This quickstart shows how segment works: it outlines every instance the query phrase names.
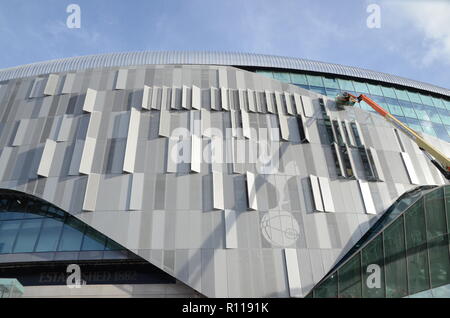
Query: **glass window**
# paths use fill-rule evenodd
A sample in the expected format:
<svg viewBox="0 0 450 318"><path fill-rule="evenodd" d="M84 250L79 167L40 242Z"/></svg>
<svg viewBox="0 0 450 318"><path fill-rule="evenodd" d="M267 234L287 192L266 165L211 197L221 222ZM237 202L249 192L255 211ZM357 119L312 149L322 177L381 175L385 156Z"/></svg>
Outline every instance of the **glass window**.
<svg viewBox="0 0 450 318"><path fill-rule="evenodd" d="M386 297L391 298L403 297L407 295L406 257L405 252L405 244L403 222L403 218L401 215L400 217L389 226L388 226L384 232L383 238L385 249L385 264L386 286Z"/></svg>
<svg viewBox="0 0 450 318"><path fill-rule="evenodd" d="M421 104L422 102L422 101L419 94L418 93L414 93L409 91L407 91L407 94L411 102Z"/></svg>
<svg viewBox="0 0 450 318"><path fill-rule="evenodd" d="M382 90L381 89L379 85L367 84L370 94L381 96L383 96Z"/></svg>
<svg viewBox="0 0 450 318"><path fill-rule="evenodd" d="M442 100L445 105L447 110L450 110L450 100Z"/></svg>
<svg viewBox="0 0 450 318"><path fill-rule="evenodd" d="M434 130L431 122L429 121L420 121L422 128L423 132L433 136L437 136Z"/></svg>
<svg viewBox="0 0 450 318"><path fill-rule="evenodd" d="M389 109L391 113L392 114L396 116L404 116L402 109L402 108L399 104L398 100L390 98L385 98L388 105Z"/></svg>
<svg viewBox="0 0 450 318"><path fill-rule="evenodd" d="M427 237L429 240L442 235L446 234L446 221L444 201L443 191L442 187L430 193L425 196L425 202L427 225Z"/></svg>
<svg viewBox="0 0 450 318"><path fill-rule="evenodd" d="M91 228L88 228L84 237L82 246L82 250L87 251L103 251L105 248L106 241L106 237L100 233L96 231Z"/></svg>
<svg viewBox="0 0 450 318"><path fill-rule="evenodd" d="M350 80L338 79L339 87L340 85L341 90L349 92L352 91L352 92L356 90L355 89L351 81ZM449 108L450 110L450 106L449 104Z"/></svg>
<svg viewBox="0 0 450 318"><path fill-rule="evenodd" d="M306 75L308 83L311 86L319 86L323 87L324 85L322 81L322 77L320 76L310 75Z"/></svg>
<svg viewBox="0 0 450 318"><path fill-rule="evenodd" d="M450 283L450 263L449 246L448 235L438 237L428 242L429 252L430 265L431 283L433 289L440 286L445 285Z"/></svg>
<svg viewBox="0 0 450 318"><path fill-rule="evenodd" d="M324 87L310 86L310 90L323 95L326 95L326 92Z"/></svg>
<svg viewBox="0 0 450 318"><path fill-rule="evenodd" d="M317 287L314 291L314 298L337 298L338 296L337 275L336 273L329 277Z"/></svg>
<svg viewBox="0 0 450 318"><path fill-rule="evenodd" d="M439 108L446 109L445 105L442 100L442 99L437 98L433 97L432 98L433 104L437 107Z"/></svg>
<svg viewBox="0 0 450 318"><path fill-rule="evenodd" d="M437 109L437 111L442 121L445 125L450 125L450 115L448 111L444 109Z"/></svg>
<svg viewBox="0 0 450 318"><path fill-rule="evenodd" d="M308 85L308 83L304 74L300 74L292 73L291 76L292 83L296 84L307 85Z"/></svg>
<svg viewBox="0 0 450 318"><path fill-rule="evenodd" d="M273 72L273 77L274 79L289 83L291 82L290 74L285 72Z"/></svg>
<svg viewBox="0 0 450 318"><path fill-rule="evenodd" d="M384 270L384 261L382 236L380 235L371 241L361 252L362 256L363 282L362 296L365 298L378 298L385 297ZM379 268L379 277L376 273Z"/></svg>
<svg viewBox="0 0 450 318"><path fill-rule="evenodd" d="M370 93L367 87L366 83L361 82L353 81L354 86L356 91L360 93L364 93L368 94Z"/></svg>
<svg viewBox="0 0 450 318"><path fill-rule="evenodd" d="M354 176L354 172L351 161L350 160L351 153L348 152L348 148L344 146L340 147L339 146L341 153L346 175L346 177L351 178L355 177Z"/></svg>
<svg viewBox="0 0 450 318"><path fill-rule="evenodd" d="M361 259L360 252L351 258L348 262L341 267L338 272L339 285L339 298L358 298L362 297L361 266Z"/></svg>
<svg viewBox="0 0 450 318"><path fill-rule="evenodd" d="M81 246L84 230L84 225L80 224L81 222L73 217L68 217L67 221L64 225L62 234L58 248L58 251L79 251Z"/></svg>
<svg viewBox="0 0 450 318"><path fill-rule="evenodd" d="M425 106L420 104L414 103L413 104L414 108L416 113L418 117L417 118L421 120L430 121L430 119L426 110Z"/></svg>
<svg viewBox="0 0 450 318"><path fill-rule="evenodd" d="M48 218L44 220L41 232L35 251L37 252L41 252L56 251L58 244L62 228L63 228L63 223L58 220Z"/></svg>
<svg viewBox="0 0 450 318"><path fill-rule="evenodd" d="M420 98L423 104L430 106L434 106L434 104L431 97L429 96L420 94Z"/></svg>
<svg viewBox="0 0 450 318"><path fill-rule="evenodd" d="M432 122L440 124L442 123L440 119L439 115L436 108L434 107L427 106L423 106L425 110L426 111L428 116Z"/></svg>
<svg viewBox="0 0 450 318"><path fill-rule="evenodd" d="M399 103L405 116L411 118L417 118L417 116L412 105L409 101L399 100Z"/></svg>
<svg viewBox="0 0 450 318"><path fill-rule="evenodd" d="M31 219L29 220L24 220L21 225L21 228L14 247L14 253L29 252L33 252L40 230L42 222L42 219Z"/></svg>
<svg viewBox="0 0 450 318"><path fill-rule="evenodd" d="M423 199L421 199L411 207L405 214L405 228L407 252L408 278L409 294L413 294L430 288L428 261L426 238L426 232L424 206Z"/></svg>
<svg viewBox="0 0 450 318"><path fill-rule="evenodd" d="M381 89L384 96L387 97L396 99L397 97L393 88L389 87L381 86Z"/></svg>
<svg viewBox="0 0 450 318"><path fill-rule="evenodd" d="M323 82L325 87L328 88L339 89L338 79L332 78L323 77Z"/></svg>
<svg viewBox="0 0 450 318"><path fill-rule="evenodd" d="M353 122L351 124L350 122L351 129L353 133L354 139L357 147L358 147L362 146L362 142L360 137L359 132L357 125Z"/></svg>
<svg viewBox="0 0 450 318"><path fill-rule="evenodd" d="M395 93L398 99L409 101L408 95L406 91L404 90L394 89L395 91Z"/></svg>
<svg viewBox="0 0 450 318"><path fill-rule="evenodd" d="M326 95L330 97L334 98L340 94L341 92L340 90L336 89L326 88Z"/></svg>
<svg viewBox="0 0 450 318"><path fill-rule="evenodd" d="M14 244L17 233L18 233L21 221L19 220L14 220L12 221L4 221L0 222L0 253L12 253L13 244Z"/></svg>
<svg viewBox="0 0 450 318"><path fill-rule="evenodd" d="M406 122L408 126L416 131L420 132L424 131L423 130L420 124L420 121L416 120L418 119L406 118Z"/></svg>
<svg viewBox="0 0 450 318"><path fill-rule="evenodd" d="M442 139L446 141L450 141L450 138L447 132L447 130L444 125L434 124L433 122L433 128L437 136Z"/></svg>

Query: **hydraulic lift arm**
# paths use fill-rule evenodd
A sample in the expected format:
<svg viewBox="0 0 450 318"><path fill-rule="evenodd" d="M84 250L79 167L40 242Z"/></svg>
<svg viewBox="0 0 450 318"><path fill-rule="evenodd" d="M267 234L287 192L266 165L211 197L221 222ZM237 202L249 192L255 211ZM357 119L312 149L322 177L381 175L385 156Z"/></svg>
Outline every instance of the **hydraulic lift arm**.
<svg viewBox="0 0 450 318"><path fill-rule="evenodd" d="M357 102L364 101L378 113L397 128L404 132L408 137L412 139L427 156L440 172L444 175L446 179L450 179L450 159L429 143L416 132L403 123L367 96L362 94L357 97L349 93L346 92L336 97L336 102L338 107L343 108L343 106L352 106Z"/></svg>

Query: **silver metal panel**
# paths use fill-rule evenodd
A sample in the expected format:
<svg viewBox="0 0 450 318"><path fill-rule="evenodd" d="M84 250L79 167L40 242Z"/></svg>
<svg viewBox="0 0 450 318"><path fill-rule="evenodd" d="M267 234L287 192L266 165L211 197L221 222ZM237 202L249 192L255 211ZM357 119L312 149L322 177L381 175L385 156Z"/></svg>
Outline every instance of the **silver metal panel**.
<svg viewBox="0 0 450 318"><path fill-rule="evenodd" d="M143 91L142 103L141 107L144 109L150 110L151 109L153 92L152 91L152 87L145 85Z"/></svg>
<svg viewBox="0 0 450 318"><path fill-rule="evenodd" d="M344 120L345 126L346 131L347 129L348 135L350 146L356 146L356 145L353 134L350 123L348 120Z"/></svg>
<svg viewBox="0 0 450 318"><path fill-rule="evenodd" d="M230 249L238 248L237 224L237 216L236 211L228 209L224 209L225 229L225 248Z"/></svg>
<svg viewBox="0 0 450 318"><path fill-rule="evenodd" d="M302 105L301 95L297 93L292 94L294 95L295 108L298 115L304 115L303 104Z"/></svg>
<svg viewBox="0 0 450 318"><path fill-rule="evenodd" d="M48 96L55 95L56 93L58 83L59 79L59 76L55 74L49 74L45 88L43 94Z"/></svg>
<svg viewBox="0 0 450 318"><path fill-rule="evenodd" d="M284 115L280 112L278 112L279 124L280 124L281 138L284 140L289 141L290 139L290 134L288 122L288 117Z"/></svg>
<svg viewBox="0 0 450 318"><path fill-rule="evenodd" d="M44 148L41 159L39 165L37 173L39 176L48 177L49 177L50 172L53 161L53 158L55 153L57 142L52 140L48 139L47 138Z"/></svg>
<svg viewBox="0 0 450 318"><path fill-rule="evenodd" d="M332 146L335 149L336 155L338 159L339 169L342 176L345 177L346 175L343 162L341 153L339 147L336 143L333 143Z"/></svg>
<svg viewBox="0 0 450 318"><path fill-rule="evenodd" d="M314 107L311 98L308 96L301 95L301 99L304 113L303 112L304 116L309 117L313 117L314 113Z"/></svg>
<svg viewBox="0 0 450 318"><path fill-rule="evenodd" d="M383 167L382 167L379 159L378 154L375 148L371 147L369 147L369 150L372 156L374 162L375 168L377 172L379 181L384 181L385 179L383 171Z"/></svg>
<svg viewBox="0 0 450 318"><path fill-rule="evenodd" d="M164 137L170 137L171 130L170 123L170 112L167 110L161 109L160 113L159 126L159 136Z"/></svg>
<svg viewBox="0 0 450 318"><path fill-rule="evenodd" d="M131 173L135 172L135 167L138 143L140 122L141 120L141 115L140 111L134 108L131 108L131 113L129 123L128 133L125 154L123 165L123 171L126 172Z"/></svg>
<svg viewBox="0 0 450 318"><path fill-rule="evenodd" d="M219 91L217 88L213 87L212 86L210 91L211 93L211 109L214 110L222 110L222 105L220 100L219 99Z"/></svg>
<svg viewBox="0 0 450 318"><path fill-rule="evenodd" d="M293 105L292 95L287 92L284 92L284 96L286 105L287 114L291 115L295 115L295 113Z"/></svg>
<svg viewBox="0 0 450 318"><path fill-rule="evenodd" d="M182 102L181 104L182 108L187 109L191 109L192 105L192 95L191 88L188 87L184 85L182 88Z"/></svg>
<svg viewBox="0 0 450 318"><path fill-rule="evenodd" d="M152 90L151 107L151 109L161 109L162 91L162 89L163 88L154 86Z"/></svg>
<svg viewBox="0 0 450 318"><path fill-rule="evenodd" d="M79 169L79 173L84 174L90 174L91 172L92 165L94 160L94 156L96 145L97 140L95 138L87 137L86 138L84 142L82 155L81 157Z"/></svg>
<svg viewBox="0 0 450 318"><path fill-rule="evenodd" d="M136 211L142 210L143 199L144 193L144 181L145 175L142 173L136 173L132 174L132 182L131 195L129 205L129 210L138 210Z"/></svg>
<svg viewBox="0 0 450 318"><path fill-rule="evenodd" d="M101 175L97 174L89 174L83 203L83 210L86 211L95 211L96 207L97 199L97 195L99 188L100 183Z"/></svg>
<svg viewBox="0 0 450 318"><path fill-rule="evenodd" d="M267 107L267 111L270 113L275 114L275 107L274 102L272 97L272 93L266 90L265 93L266 103Z"/></svg>
<svg viewBox="0 0 450 318"><path fill-rule="evenodd" d="M249 205L249 209L256 210L258 210L257 199L257 191L255 183L256 179L256 175L255 174L248 171L246 173L247 193L247 197Z"/></svg>
<svg viewBox="0 0 450 318"><path fill-rule="evenodd" d="M289 289L289 293L290 297L303 297L302 290L299 268L297 253L297 250L292 248L285 248L284 251L285 261L288 280Z"/></svg>
<svg viewBox="0 0 450 318"><path fill-rule="evenodd" d="M404 164L411 183L412 184L420 184L419 180L416 173L413 165L410 158L409 154L405 152L401 152L400 154L402 158Z"/></svg>
<svg viewBox="0 0 450 318"><path fill-rule="evenodd" d="M222 109L227 110L227 111L230 110L229 98L228 93L228 88L224 87L221 87L220 90L221 101L221 105Z"/></svg>
<svg viewBox="0 0 450 318"><path fill-rule="evenodd" d="M116 80L115 89L119 90L122 89L126 89L126 85L128 74L128 70L126 69L121 69L117 71L117 76Z"/></svg>
<svg viewBox="0 0 450 318"><path fill-rule="evenodd" d="M248 111L251 112L255 112L257 111L256 107L255 92L253 90L249 89L247 89L248 105Z"/></svg>
<svg viewBox="0 0 450 318"><path fill-rule="evenodd" d="M224 195L224 185L223 174L220 172L213 171L212 173L213 185L213 205L214 209L217 209L222 210L225 208Z"/></svg>
<svg viewBox="0 0 450 318"><path fill-rule="evenodd" d="M201 112L199 111L190 111L190 122L191 144L191 171L199 173L201 172L201 165L203 153L201 133L201 124L200 120Z"/></svg>
<svg viewBox="0 0 450 318"><path fill-rule="evenodd" d="M23 144L24 144L26 136L27 136L27 131L30 127L31 121L30 119L21 119L18 126L17 131L14 138L13 143L12 141L12 146L19 146Z"/></svg>
<svg viewBox="0 0 450 318"><path fill-rule="evenodd" d="M312 191L314 206L316 211L324 211L324 207L322 201L322 197L320 189L319 180L317 176L310 175L309 178Z"/></svg>
<svg viewBox="0 0 450 318"><path fill-rule="evenodd" d="M320 188L323 203L324 211L327 212L335 212L335 210L333 198L331 190L330 185L329 179L324 177L318 177Z"/></svg>
<svg viewBox="0 0 450 318"><path fill-rule="evenodd" d="M178 87L172 87L171 92L171 109L179 110L181 109L182 101L182 89Z"/></svg>
<svg viewBox="0 0 450 318"><path fill-rule="evenodd" d="M54 60L14 67L0 70L0 80L6 80L21 77L60 72L90 69L98 67L123 67L139 65L186 64L254 66L284 69L288 69L341 75L397 84L450 96L450 91L445 88L389 74L347 66L297 58L245 53L225 52L168 51L164 52L152 51L140 51L74 57Z"/></svg>
<svg viewBox="0 0 450 318"><path fill-rule="evenodd" d="M33 83L32 90L31 88L30 95L27 97L32 98L41 97L43 94L44 87L43 86L45 83L45 79L43 78L36 78Z"/></svg>
<svg viewBox="0 0 450 318"><path fill-rule="evenodd" d="M65 77L64 84L62 90L62 94L68 94L72 93L72 88L75 80L76 74L74 73L67 73Z"/></svg>
<svg viewBox="0 0 450 318"><path fill-rule="evenodd" d="M84 141L82 140L76 140L73 151L68 174L73 176L75 175L79 175L79 170L84 148Z"/></svg>
<svg viewBox="0 0 450 318"><path fill-rule="evenodd" d="M251 129L249 115L245 110L241 109L241 113L240 111L241 116L243 132L243 136L250 139L251 137Z"/></svg>
<svg viewBox="0 0 450 318"><path fill-rule="evenodd" d="M56 141L60 142L63 141L67 141L70 139L71 135L72 126L75 120L74 117L70 116L64 115L62 119L61 125L58 132Z"/></svg>
<svg viewBox="0 0 450 318"><path fill-rule="evenodd" d="M360 180L357 181L360 190L365 209L366 214L376 214L376 211L371 192L368 183Z"/></svg>
<svg viewBox="0 0 450 318"><path fill-rule="evenodd" d="M194 85L192 87L192 108L199 110L201 109L201 92L200 88Z"/></svg>
<svg viewBox="0 0 450 318"><path fill-rule="evenodd" d="M96 102L97 95L97 91L89 88L87 90L85 99L83 107L83 111L92 113L94 111L94 107Z"/></svg>

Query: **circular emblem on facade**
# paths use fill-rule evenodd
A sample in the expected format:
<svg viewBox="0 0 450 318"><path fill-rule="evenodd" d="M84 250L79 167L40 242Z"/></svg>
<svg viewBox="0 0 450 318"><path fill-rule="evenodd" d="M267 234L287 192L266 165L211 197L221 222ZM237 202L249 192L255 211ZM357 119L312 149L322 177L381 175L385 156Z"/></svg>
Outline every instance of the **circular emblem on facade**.
<svg viewBox="0 0 450 318"><path fill-rule="evenodd" d="M266 213L263 217L260 224L261 230L264 237L269 243L281 247L288 247L294 244L298 239L300 235L299 225L291 213L284 211L275 211Z"/></svg>

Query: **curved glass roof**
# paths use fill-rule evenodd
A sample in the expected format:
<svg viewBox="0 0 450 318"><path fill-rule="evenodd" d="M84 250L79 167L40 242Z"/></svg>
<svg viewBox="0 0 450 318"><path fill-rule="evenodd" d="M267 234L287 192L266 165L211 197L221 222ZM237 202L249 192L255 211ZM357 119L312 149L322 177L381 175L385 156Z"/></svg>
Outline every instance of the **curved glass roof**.
<svg viewBox="0 0 450 318"><path fill-rule="evenodd" d="M0 70L0 81L49 73L80 70L103 67L115 67L139 65L181 64L221 65L244 66L285 69L333 74L390 83L436 93L450 97L450 90L445 88L393 75L355 67L297 58L258 54L225 52L169 51L156 52L152 51L143 51L141 52L128 52L72 57L29 64Z"/></svg>

